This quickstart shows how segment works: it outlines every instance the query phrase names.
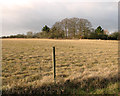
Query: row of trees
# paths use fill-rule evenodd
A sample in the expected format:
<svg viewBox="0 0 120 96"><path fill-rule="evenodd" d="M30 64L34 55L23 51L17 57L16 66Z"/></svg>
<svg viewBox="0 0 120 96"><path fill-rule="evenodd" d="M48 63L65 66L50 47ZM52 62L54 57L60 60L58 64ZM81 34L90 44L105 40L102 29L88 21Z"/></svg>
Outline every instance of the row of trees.
<svg viewBox="0 0 120 96"><path fill-rule="evenodd" d="M108 32L104 30L103 30L101 26L99 26L95 29L92 28L92 26L91 21L90 23L87 19L79 18L64 18L66 19L61 20L63 21L57 22L51 27L53 28L49 28L46 24L42 29L42 32L35 33L31 32L27 32L27 35L22 34L14 35L6 37L2 37L5 38L53 38L51 39L56 38L56 39L60 38L62 39L66 38L71 39L75 38L82 39L108 39L117 40L119 35L119 33L117 32L111 33L113 34L108 34Z"/></svg>
<svg viewBox="0 0 120 96"><path fill-rule="evenodd" d="M66 32L64 31L57 30L57 28L53 27L54 28L50 30L52 31L45 31L45 30L40 33L39 35L39 32L37 36L40 36L40 38L50 38L54 39L54 38L58 39L59 38L64 38L62 39L66 38L71 39L71 38L86 39L97 39L112 40L118 40L119 38L119 32L115 32L110 34L109 33L107 30L103 30L101 26L99 26L94 30L93 28L92 31L86 31L88 32L85 31L81 32L76 35L74 35L74 34L69 36L68 34L70 34L68 32L64 33ZM50 29L50 28L45 25L46 28L49 29ZM44 30L44 27L43 28ZM66 34L68 35L65 35Z"/></svg>

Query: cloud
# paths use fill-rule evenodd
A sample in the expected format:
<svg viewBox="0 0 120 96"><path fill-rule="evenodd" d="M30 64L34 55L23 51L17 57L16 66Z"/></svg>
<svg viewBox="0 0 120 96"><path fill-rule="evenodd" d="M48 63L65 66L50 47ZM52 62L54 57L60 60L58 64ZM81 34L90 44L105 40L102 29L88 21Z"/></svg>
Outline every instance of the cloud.
<svg viewBox="0 0 120 96"><path fill-rule="evenodd" d="M38 32L42 30L40 29L46 24L51 27L56 22L61 20L65 18L70 18L74 17L85 18L89 20L92 24L94 28L95 28L100 25L105 29L108 29L109 31L113 31L117 29L117 22L118 20L117 15L118 17L117 10L117 2L106 2L108 3L102 2L62 2L48 2L47 0L43 2L44 1L38 0L30 0L30 2L28 2L25 0L27 2L22 3L18 3L4 7L3 8L3 35L8 35L12 34L25 33L28 31Z"/></svg>

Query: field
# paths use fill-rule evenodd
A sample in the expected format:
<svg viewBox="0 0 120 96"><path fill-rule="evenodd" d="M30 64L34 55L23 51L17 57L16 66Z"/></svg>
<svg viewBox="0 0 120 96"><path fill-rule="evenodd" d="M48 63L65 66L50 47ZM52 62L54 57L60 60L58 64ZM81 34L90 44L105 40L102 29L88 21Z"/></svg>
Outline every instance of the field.
<svg viewBox="0 0 120 96"><path fill-rule="evenodd" d="M3 39L2 42L2 86L3 94L13 94L17 93L18 94L28 94L26 93L35 94L88 94L86 93L93 94L113 94L118 93L118 84L117 80L118 68L118 41L98 40L63 40L41 39ZM52 47L55 46L56 48L56 84L54 84L53 72L52 53Z"/></svg>

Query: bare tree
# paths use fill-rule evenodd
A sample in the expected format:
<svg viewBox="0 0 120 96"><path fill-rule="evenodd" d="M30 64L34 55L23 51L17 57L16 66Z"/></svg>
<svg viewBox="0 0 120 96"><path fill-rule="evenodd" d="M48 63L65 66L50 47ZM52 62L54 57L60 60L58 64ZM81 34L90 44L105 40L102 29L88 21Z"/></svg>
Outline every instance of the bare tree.
<svg viewBox="0 0 120 96"><path fill-rule="evenodd" d="M82 36L84 38L88 37L89 33L90 34L92 27L91 23L86 19L77 18L73 17L75 18L68 18L70 19L66 18L62 20L63 21L57 22L55 23L52 28L54 28L54 26L57 30L57 31L61 30L64 31L64 34L67 39L67 37L74 38L77 36L77 37L80 36L78 37Z"/></svg>
<svg viewBox="0 0 120 96"><path fill-rule="evenodd" d="M27 33L27 38L32 38L33 34L34 33L30 31L28 32Z"/></svg>

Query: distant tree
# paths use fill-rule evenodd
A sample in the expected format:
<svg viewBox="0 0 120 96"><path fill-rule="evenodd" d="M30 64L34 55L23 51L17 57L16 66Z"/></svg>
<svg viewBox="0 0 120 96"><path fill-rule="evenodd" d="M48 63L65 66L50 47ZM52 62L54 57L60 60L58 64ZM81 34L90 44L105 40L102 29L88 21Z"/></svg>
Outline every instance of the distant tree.
<svg viewBox="0 0 120 96"><path fill-rule="evenodd" d="M98 26L96 30L95 29L95 34L97 39L101 39L101 35L105 34L104 33L104 31L101 26Z"/></svg>
<svg viewBox="0 0 120 96"><path fill-rule="evenodd" d="M40 38L41 33L40 35L40 33L42 32L38 32L33 34L35 35L32 37L36 38Z"/></svg>
<svg viewBox="0 0 120 96"><path fill-rule="evenodd" d="M49 38L53 38L51 39L55 38L58 31L56 27L53 27L51 30L50 35L49 33Z"/></svg>
<svg viewBox="0 0 120 96"><path fill-rule="evenodd" d="M2 38L8 38L8 36L2 36Z"/></svg>
<svg viewBox="0 0 120 96"><path fill-rule="evenodd" d="M23 34L18 34L13 36L16 38L25 38L27 37Z"/></svg>
<svg viewBox="0 0 120 96"><path fill-rule="evenodd" d="M95 39L107 39L108 37L108 35L104 32L104 28L103 30L101 26L98 26L96 30L95 28L95 34L94 35Z"/></svg>
<svg viewBox="0 0 120 96"><path fill-rule="evenodd" d="M68 18L70 19L66 18L64 19L60 22L56 22L52 27L53 29L55 26L56 30L63 31L64 31L64 34L65 38L79 38L83 37L84 38L88 38L88 37L90 34L92 26L90 22L86 19L77 18L73 17L75 18Z"/></svg>
<svg viewBox="0 0 120 96"><path fill-rule="evenodd" d="M18 34L16 35L4 36L1 38L26 38L26 35L22 34Z"/></svg>
<svg viewBox="0 0 120 96"><path fill-rule="evenodd" d="M56 39L60 38L64 38L65 37L64 32L63 30L58 29L55 27L53 27L50 32L49 37L50 38L58 38Z"/></svg>
<svg viewBox="0 0 120 96"><path fill-rule="evenodd" d="M104 34L109 35L109 31L108 30L104 30Z"/></svg>
<svg viewBox="0 0 120 96"><path fill-rule="evenodd" d="M110 34L108 38L108 39L113 40L118 40L120 35L120 33L119 32L115 32L111 34Z"/></svg>
<svg viewBox="0 0 120 96"><path fill-rule="evenodd" d="M50 30L50 29L46 24L42 29L42 31L44 31L48 33Z"/></svg>
<svg viewBox="0 0 120 96"><path fill-rule="evenodd" d="M98 26L96 30L94 31L99 34L103 34L104 31L101 26Z"/></svg>
<svg viewBox="0 0 120 96"><path fill-rule="evenodd" d="M90 34L89 39L104 39L104 40L108 39L108 31L107 30L103 31L105 30L101 28L103 27L99 26L94 30L94 28Z"/></svg>
<svg viewBox="0 0 120 96"><path fill-rule="evenodd" d="M27 38L32 38L33 36L33 32L29 31L28 33L27 31Z"/></svg>

